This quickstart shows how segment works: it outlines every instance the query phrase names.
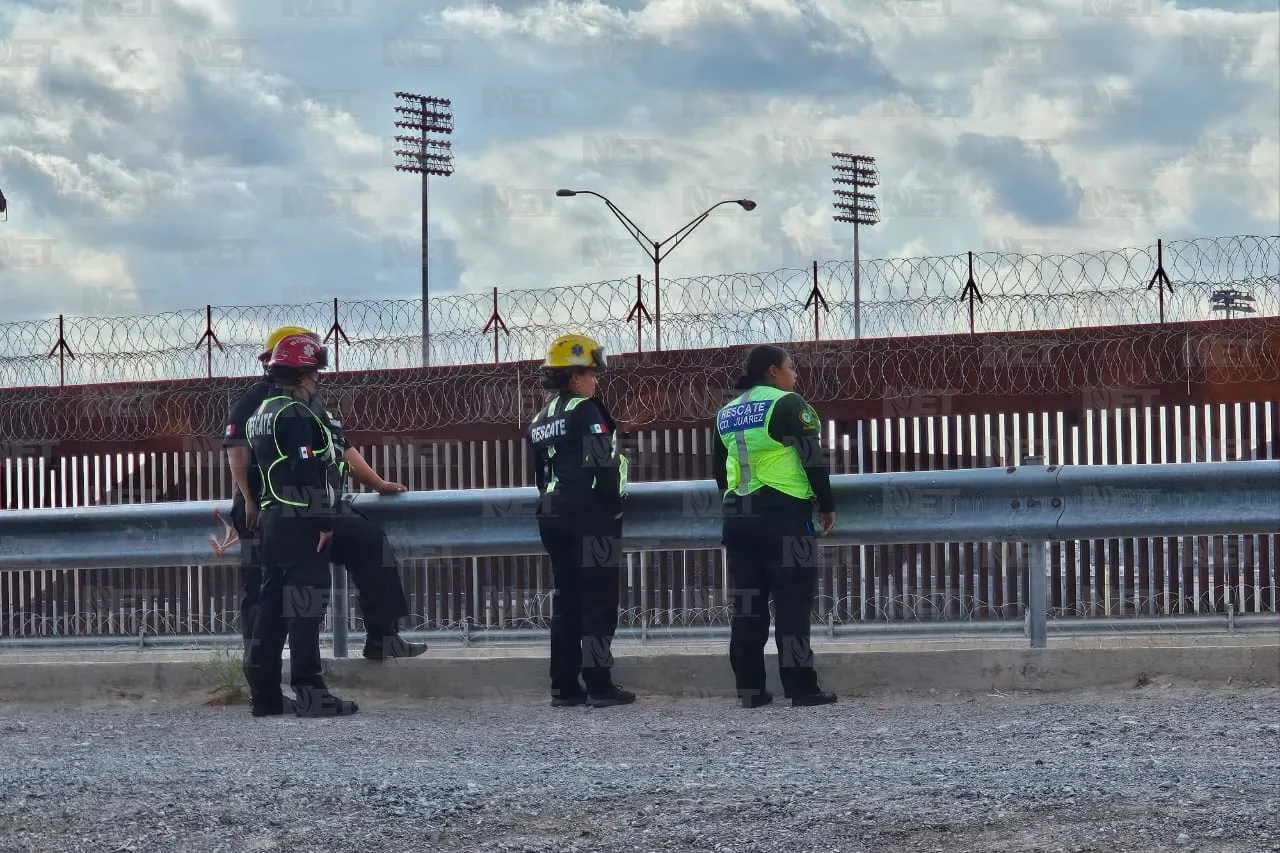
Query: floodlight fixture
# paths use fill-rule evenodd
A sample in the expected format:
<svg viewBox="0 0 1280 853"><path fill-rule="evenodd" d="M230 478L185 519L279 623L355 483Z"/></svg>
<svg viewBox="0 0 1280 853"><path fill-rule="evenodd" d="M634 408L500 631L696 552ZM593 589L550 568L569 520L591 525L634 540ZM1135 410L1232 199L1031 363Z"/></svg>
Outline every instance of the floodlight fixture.
<svg viewBox="0 0 1280 853"><path fill-rule="evenodd" d="M399 91L394 95L406 104L393 108L402 118L394 123L395 127L418 132L416 136L398 135L393 138L401 146L394 150L395 155L403 160L395 165L396 171L419 174L421 178L422 361L425 368L430 366L429 270L429 176L434 175L445 177L454 174L451 141L430 138L429 134L444 135L452 134L454 127L451 99Z"/></svg>

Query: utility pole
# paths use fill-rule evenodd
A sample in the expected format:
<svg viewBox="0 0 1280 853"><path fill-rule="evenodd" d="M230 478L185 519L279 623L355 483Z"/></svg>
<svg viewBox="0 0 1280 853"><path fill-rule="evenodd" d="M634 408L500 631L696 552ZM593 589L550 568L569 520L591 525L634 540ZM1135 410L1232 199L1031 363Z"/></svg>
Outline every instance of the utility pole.
<svg viewBox="0 0 1280 853"><path fill-rule="evenodd" d="M405 92L396 92L396 97L410 105L394 107L403 118L395 122L395 127L418 131L418 136L396 135L395 142L409 147L396 149L394 153L408 162L396 164L395 170L421 174L421 181L422 358L423 367L430 367L429 268L428 232L429 175L449 176L454 172L450 140L429 138L429 134L451 134L453 130L453 119L450 100Z"/></svg>

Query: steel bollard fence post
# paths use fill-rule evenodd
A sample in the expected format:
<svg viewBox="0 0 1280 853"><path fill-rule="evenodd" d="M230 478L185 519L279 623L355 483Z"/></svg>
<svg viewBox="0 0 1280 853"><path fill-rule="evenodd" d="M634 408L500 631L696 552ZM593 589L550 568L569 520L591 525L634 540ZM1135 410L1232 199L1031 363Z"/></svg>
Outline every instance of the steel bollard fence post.
<svg viewBox="0 0 1280 853"><path fill-rule="evenodd" d="M345 567L330 564L331 572L331 593L333 621L333 652L335 658L348 658L348 578Z"/></svg>

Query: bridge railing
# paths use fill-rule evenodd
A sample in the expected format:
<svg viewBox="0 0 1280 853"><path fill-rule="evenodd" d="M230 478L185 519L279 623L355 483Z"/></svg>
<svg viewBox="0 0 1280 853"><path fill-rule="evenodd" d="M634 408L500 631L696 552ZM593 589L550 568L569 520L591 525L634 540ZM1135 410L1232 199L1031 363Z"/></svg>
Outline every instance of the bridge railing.
<svg viewBox="0 0 1280 853"><path fill-rule="evenodd" d="M1220 555L1206 583L1175 584L1227 602L1226 613L1275 614L1280 560L1272 534L1280 532L1280 461L1084 466L1045 465L1029 459L1023 466L833 476L838 521L834 532L820 540L825 564L815 619L832 627L839 608L830 606L841 548L885 545L1001 548L1011 569L998 580L1007 594L995 621L1024 621L1033 646L1045 646L1048 623L1072 614L1051 608L1050 586L1061 581L1052 552L1094 541L1138 537L1160 538L1181 552L1186 538L1221 535L1241 541L1241 547ZM191 572L194 566L232 566L239 562L239 546L215 555L209 538L219 532L214 510L229 513L229 504L216 500L0 512L0 576L12 572L61 570L78 573L125 568ZM472 582L450 587L458 578L425 578L433 594L523 597L524 618L509 621L492 635L514 639L545 628L550 592L520 585L494 587L481 581L475 559L543 554L534 516L535 490L527 488L422 491L387 497L368 494L352 495L351 505L384 527L400 559L454 564L472 560ZM705 480L637 483L628 499L624 532L626 557L622 624L643 634L662 626L661 607L635 606L628 596L653 578L643 570L646 556L669 551L719 551L720 501L714 483ZM946 559L930 568L944 575L913 600L905 589L900 605L916 609L916 621L966 621L963 604L970 579ZM1119 602L1139 603L1169 586L1165 561L1143 566L1137 559L1118 570L1089 575L1088 582ZM717 578L705 578L700 588L714 590L705 605L703 628L722 626L728 619L731 580L721 562ZM351 610L344 582L335 589L334 650L345 655ZM673 578L669 589L639 589L643 603L674 598L679 583ZM1132 615L1139 618L1187 612L1186 609L1133 606ZM124 608L98 631L128 636ZM217 634L234 630L223 614L215 619L211 606L207 631ZM181 619L173 626L167 609L151 614L181 636ZM474 641L479 625L466 619L457 631ZM698 626L686 618L681 629L696 634ZM1190 564L1179 557L1176 570L1189 571Z"/></svg>

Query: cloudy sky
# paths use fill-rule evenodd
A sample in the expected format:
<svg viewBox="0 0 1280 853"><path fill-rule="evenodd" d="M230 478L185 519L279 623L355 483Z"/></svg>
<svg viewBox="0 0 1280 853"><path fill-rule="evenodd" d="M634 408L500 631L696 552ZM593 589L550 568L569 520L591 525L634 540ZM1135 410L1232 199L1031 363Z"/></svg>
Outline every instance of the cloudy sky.
<svg viewBox="0 0 1280 853"><path fill-rule="evenodd" d="M864 232L863 258L952 254L994 248L1072 252L1199 236L1280 233L1280 15L1274 0L1021 0L171 0L5 0L0 6L0 183L11 208L0 234L3 319L147 313L213 305L254 305L419 295L419 181L393 169L397 89L452 99L456 174L431 180L432 292L538 288L624 278L649 267L603 202L591 197L555 198L556 187L591 189L608 196L654 238L662 238L720 199L750 197L758 208L722 207L663 263L663 278L793 266L851 256L851 232L831 219L831 151L870 153L879 159L882 224Z"/></svg>

